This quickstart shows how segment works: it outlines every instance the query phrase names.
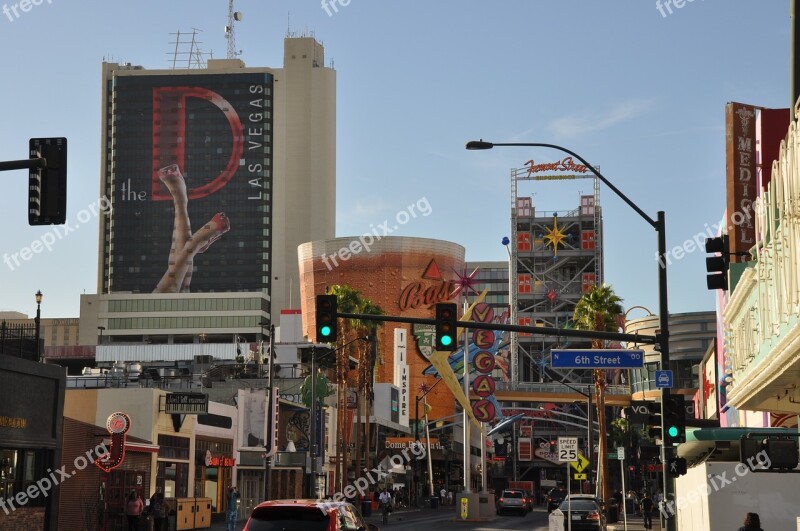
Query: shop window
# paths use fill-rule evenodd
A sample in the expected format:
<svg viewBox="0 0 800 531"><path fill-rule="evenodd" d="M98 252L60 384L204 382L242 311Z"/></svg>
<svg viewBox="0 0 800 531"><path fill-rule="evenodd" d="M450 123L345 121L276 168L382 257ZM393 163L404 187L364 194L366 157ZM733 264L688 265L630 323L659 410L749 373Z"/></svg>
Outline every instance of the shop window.
<svg viewBox="0 0 800 531"><path fill-rule="evenodd" d="M16 493L15 484L17 475L16 471L17 465L17 451L13 450L0 450L0 499L10 498Z"/></svg>
<svg viewBox="0 0 800 531"><path fill-rule="evenodd" d="M188 496L188 481L189 463L180 463L159 461L158 466L158 470L156 483L157 489L164 493L165 498L182 498Z"/></svg>

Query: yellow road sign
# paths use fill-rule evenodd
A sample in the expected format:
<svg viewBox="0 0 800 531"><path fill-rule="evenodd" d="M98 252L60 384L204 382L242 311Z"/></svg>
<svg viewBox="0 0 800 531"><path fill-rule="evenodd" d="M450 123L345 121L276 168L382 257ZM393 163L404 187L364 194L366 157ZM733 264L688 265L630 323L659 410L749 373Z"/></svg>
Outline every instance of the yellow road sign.
<svg viewBox="0 0 800 531"><path fill-rule="evenodd" d="M588 459L578 452L578 461L570 463L572 467L577 473L581 473L585 470L589 463Z"/></svg>
<svg viewBox="0 0 800 531"><path fill-rule="evenodd" d="M577 481L584 481L588 479L586 473L574 473L573 475L573 479Z"/></svg>

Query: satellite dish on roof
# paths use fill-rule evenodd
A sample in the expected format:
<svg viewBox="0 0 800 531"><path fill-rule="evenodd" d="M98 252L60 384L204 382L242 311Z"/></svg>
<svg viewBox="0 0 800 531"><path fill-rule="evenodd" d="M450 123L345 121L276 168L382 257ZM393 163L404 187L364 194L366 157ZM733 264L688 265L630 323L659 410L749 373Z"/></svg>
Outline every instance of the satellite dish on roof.
<svg viewBox="0 0 800 531"><path fill-rule="evenodd" d="M239 21L243 20L243 16L242 12L238 11L237 11L233 13L233 17L235 21Z"/></svg>

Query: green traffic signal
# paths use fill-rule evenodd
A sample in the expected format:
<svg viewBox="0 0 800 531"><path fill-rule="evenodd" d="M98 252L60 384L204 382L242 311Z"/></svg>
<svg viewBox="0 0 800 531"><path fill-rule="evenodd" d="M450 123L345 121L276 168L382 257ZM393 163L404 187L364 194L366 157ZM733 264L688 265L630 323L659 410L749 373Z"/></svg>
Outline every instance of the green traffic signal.
<svg viewBox="0 0 800 531"><path fill-rule="evenodd" d="M457 306L453 303L437 303L435 311L435 346L436 350L454 351L456 349L455 336L458 327Z"/></svg>
<svg viewBox="0 0 800 531"><path fill-rule="evenodd" d="M665 432L665 445L670 446L686 442L685 423L685 396L676 394L668 396L662 405L663 409Z"/></svg>
<svg viewBox="0 0 800 531"><path fill-rule="evenodd" d="M317 342L334 343L337 339L337 331L336 327L337 315L337 299L335 295L318 295L316 298L316 323L315 325Z"/></svg>

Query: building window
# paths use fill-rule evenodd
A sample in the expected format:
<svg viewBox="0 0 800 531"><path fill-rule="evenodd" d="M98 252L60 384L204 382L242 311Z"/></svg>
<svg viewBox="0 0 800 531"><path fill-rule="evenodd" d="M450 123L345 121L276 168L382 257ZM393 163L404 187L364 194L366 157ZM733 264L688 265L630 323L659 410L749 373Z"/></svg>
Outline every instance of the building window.
<svg viewBox="0 0 800 531"><path fill-rule="evenodd" d="M158 434L159 456L160 458L171 459L180 459L189 460L189 450L190 440L187 438Z"/></svg>

